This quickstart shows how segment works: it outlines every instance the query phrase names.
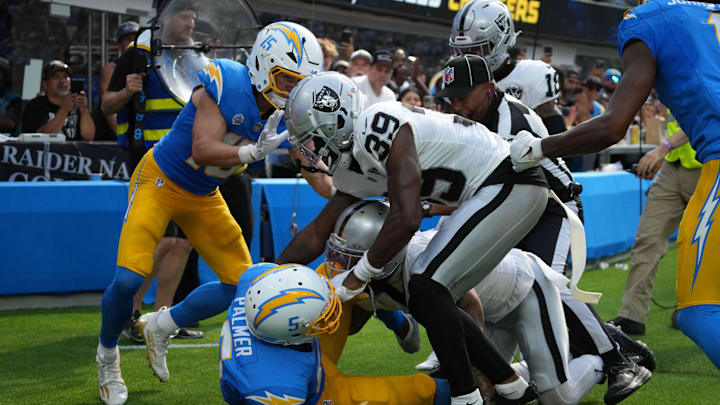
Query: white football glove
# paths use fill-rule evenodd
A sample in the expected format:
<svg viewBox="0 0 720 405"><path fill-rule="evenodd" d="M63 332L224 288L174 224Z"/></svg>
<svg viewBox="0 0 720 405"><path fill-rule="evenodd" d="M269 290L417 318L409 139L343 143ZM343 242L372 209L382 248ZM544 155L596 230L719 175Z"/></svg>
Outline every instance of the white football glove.
<svg viewBox="0 0 720 405"><path fill-rule="evenodd" d="M284 113L282 110L276 110L268 119L256 143L251 143L240 146L237 152L239 160L243 163L252 163L264 159L270 153L279 147L280 144L287 139L288 135L287 129L278 135L277 130L278 125Z"/></svg>
<svg viewBox="0 0 720 405"><path fill-rule="evenodd" d="M529 131L521 130L510 144L510 155L514 170L517 172L523 171L529 168L537 166L538 162L545 158L542 152L541 139L534 136Z"/></svg>
<svg viewBox="0 0 720 405"><path fill-rule="evenodd" d="M346 279L351 272L349 271L345 271L337 274L330 280L335 290L335 292L341 302L345 302L353 298L359 294L365 289L366 283L364 283L360 288L353 290L349 289L343 285L344 280Z"/></svg>

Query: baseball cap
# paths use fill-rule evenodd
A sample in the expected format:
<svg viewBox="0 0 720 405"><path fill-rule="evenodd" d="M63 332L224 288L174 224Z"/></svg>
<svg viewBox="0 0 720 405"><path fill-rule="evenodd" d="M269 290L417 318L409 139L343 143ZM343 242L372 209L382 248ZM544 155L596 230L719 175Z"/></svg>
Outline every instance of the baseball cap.
<svg viewBox="0 0 720 405"><path fill-rule="evenodd" d="M476 86L484 84L493 80L493 76L486 62L483 58L476 55L467 54L451 58L444 66L442 75L444 88L436 95L439 97L464 97Z"/></svg>
<svg viewBox="0 0 720 405"><path fill-rule="evenodd" d="M358 49L352 53L349 60L352 62L355 58L360 57L364 59L369 63L373 63L373 58L371 54L366 50L364 49Z"/></svg>
<svg viewBox="0 0 720 405"><path fill-rule="evenodd" d="M71 74L71 70L67 64L60 60L52 60L43 68L42 75L43 80L47 80L51 75L58 71L65 71Z"/></svg>
<svg viewBox="0 0 720 405"><path fill-rule="evenodd" d="M392 66L393 62L393 57L392 53L386 50L380 50L375 53L372 64L384 63Z"/></svg>
<svg viewBox="0 0 720 405"><path fill-rule="evenodd" d="M605 70L605 80L611 81L615 83L619 82L622 76L621 72L617 69L612 68Z"/></svg>
<svg viewBox="0 0 720 405"><path fill-rule="evenodd" d="M116 30L115 34L116 42L120 42L120 41L125 35L132 34L136 33L140 27L138 23L134 21L128 21L119 25Z"/></svg>

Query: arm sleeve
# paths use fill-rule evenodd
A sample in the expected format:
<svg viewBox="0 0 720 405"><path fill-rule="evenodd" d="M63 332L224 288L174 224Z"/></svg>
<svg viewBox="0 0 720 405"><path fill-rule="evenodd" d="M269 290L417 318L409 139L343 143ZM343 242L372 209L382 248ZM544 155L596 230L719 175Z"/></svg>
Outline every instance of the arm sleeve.
<svg viewBox="0 0 720 405"><path fill-rule="evenodd" d="M42 117L42 111L40 111L38 99L32 99L27 105L23 113L22 124L22 131L28 133L37 132L38 129L47 122L47 117Z"/></svg>

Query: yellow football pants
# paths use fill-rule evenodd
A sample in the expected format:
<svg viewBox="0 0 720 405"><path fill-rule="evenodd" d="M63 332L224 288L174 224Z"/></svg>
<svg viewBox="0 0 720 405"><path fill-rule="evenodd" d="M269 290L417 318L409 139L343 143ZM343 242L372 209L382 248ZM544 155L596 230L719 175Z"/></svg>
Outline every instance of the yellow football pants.
<svg viewBox="0 0 720 405"><path fill-rule="evenodd" d="M247 245L244 240L241 229L232 216L224 200L218 190L208 195L200 195L188 192L170 180L158 166L153 157L152 148L145 155L134 172L129 187L128 208L125 215L118 248L117 265L131 270L145 277L151 273L153 266L153 253L163 235L170 220L176 222L182 229L191 244L223 283L236 285L240 276L252 263Z"/></svg>
<svg viewBox="0 0 720 405"><path fill-rule="evenodd" d="M336 367L348 336L352 311L351 307L352 303L344 303L343 312L338 330L333 335L320 335L320 342L322 353L322 363L326 374L325 389L317 405L322 405L323 401L331 400L333 405L433 405L436 389L435 381L426 374L418 374L403 376L380 377L368 376L351 376L341 373Z"/></svg>
<svg viewBox="0 0 720 405"><path fill-rule="evenodd" d="M720 239L720 210L716 208L720 205L720 158L703 163L699 181L683 215L678 233L678 276L676 286L676 292L679 310L693 305L720 304Z"/></svg>

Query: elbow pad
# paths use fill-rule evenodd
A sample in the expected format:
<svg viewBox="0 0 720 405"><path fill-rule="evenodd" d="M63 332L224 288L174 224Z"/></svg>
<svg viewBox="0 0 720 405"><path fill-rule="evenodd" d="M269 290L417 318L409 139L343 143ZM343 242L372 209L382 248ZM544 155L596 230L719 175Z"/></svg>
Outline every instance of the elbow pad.
<svg viewBox="0 0 720 405"><path fill-rule="evenodd" d="M543 122L547 129L549 134L552 135L560 133L566 131L567 129L565 121L562 115L558 114L554 114L541 119Z"/></svg>

